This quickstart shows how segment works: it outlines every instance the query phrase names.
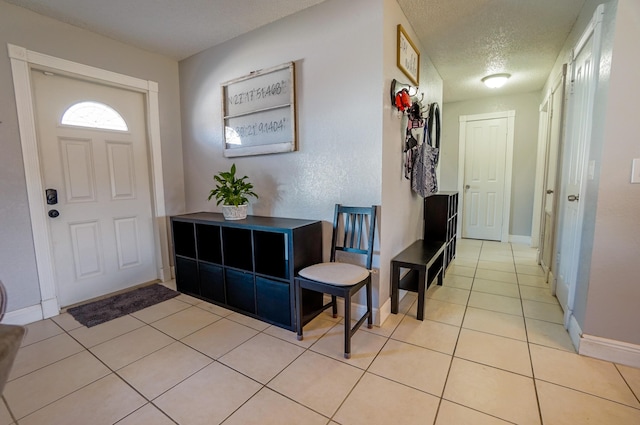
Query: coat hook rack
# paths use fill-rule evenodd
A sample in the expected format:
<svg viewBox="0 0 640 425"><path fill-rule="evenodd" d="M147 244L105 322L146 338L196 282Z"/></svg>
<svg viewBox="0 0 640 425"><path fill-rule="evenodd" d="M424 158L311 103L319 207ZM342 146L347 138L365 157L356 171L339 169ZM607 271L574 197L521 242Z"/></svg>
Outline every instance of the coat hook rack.
<svg viewBox="0 0 640 425"><path fill-rule="evenodd" d="M393 78L391 85L390 96L392 105L396 107L401 113L408 109L411 105L411 98L417 96L418 92L418 87L408 84L400 82ZM422 95L424 98L424 93Z"/></svg>

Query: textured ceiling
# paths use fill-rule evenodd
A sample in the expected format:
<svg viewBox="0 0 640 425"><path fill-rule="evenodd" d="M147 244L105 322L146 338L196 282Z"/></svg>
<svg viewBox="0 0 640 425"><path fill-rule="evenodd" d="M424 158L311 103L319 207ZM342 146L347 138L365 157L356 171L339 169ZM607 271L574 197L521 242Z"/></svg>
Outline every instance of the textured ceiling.
<svg viewBox="0 0 640 425"><path fill-rule="evenodd" d="M449 102L482 97L497 94L480 84L480 79L489 73L506 72L513 75L508 84L499 93L520 93L541 89L568 34L585 0L397 0L419 37L423 50L431 59L444 81L444 100ZM319 3L325 0L38 0L5 0L8 2L73 25L179 60L286 16Z"/></svg>
<svg viewBox="0 0 640 425"><path fill-rule="evenodd" d="M513 76L504 87L500 89L500 93L518 93L541 90L568 35L577 17L586 0L397 0L416 32L424 49L444 80L444 100L450 102L498 94L497 90L485 88L479 81L486 75L497 73L509 73Z"/></svg>

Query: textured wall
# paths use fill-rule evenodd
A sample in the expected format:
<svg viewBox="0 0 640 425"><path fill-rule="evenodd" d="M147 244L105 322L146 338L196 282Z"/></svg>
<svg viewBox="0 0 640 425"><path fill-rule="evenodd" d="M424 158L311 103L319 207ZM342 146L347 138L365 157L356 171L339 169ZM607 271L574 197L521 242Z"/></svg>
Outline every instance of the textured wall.
<svg viewBox="0 0 640 425"><path fill-rule="evenodd" d="M389 90L391 82L394 78L401 82L409 83L408 79L396 65L397 38L397 25L402 24L404 29L421 51L420 76L420 93L424 93L423 105L437 101L442 108L442 79L431 63L428 54L417 41L414 31L395 0L384 0L384 29L383 50L384 87L381 94L383 107L383 147L382 191L384 209L382 219L382 250L386 260L381 265L381 282L388 282L380 286L382 300L389 297L389 269L390 259L416 240L422 238L423 218L423 199L412 191L409 180L404 178L402 156L407 118L399 118L397 110L391 106Z"/></svg>
<svg viewBox="0 0 640 425"><path fill-rule="evenodd" d="M212 177L218 171L228 169L234 162L240 173L249 175L259 199L250 203L250 214L325 220L325 254L327 258L334 204L361 205L381 204L382 139L381 104L382 68L381 38L382 7L365 0L348 1L330 0L193 56L180 62L181 105L182 109L186 203L188 211L218 211L215 202L207 202L207 196L214 183ZM221 102L221 83L245 75L254 70L275 66L293 60L296 65L297 123L299 148L298 152L231 158L223 158ZM374 305L378 297L374 293Z"/></svg>
<svg viewBox="0 0 640 425"><path fill-rule="evenodd" d="M206 201L214 173L235 163L241 172L248 175L255 183L260 199L251 205L253 214L317 219L325 221L325 256L328 252L333 203L382 205L374 264L379 270L374 276L374 307L382 306L389 297L389 259L419 237L422 229L422 199L412 194L408 181L402 177L402 146L404 122L391 110L389 89L392 78L407 80L396 65L396 27L399 22L414 35L395 0L385 0L381 2L330 0L319 5L184 60L180 64L187 210L217 210L215 204ZM273 66L289 61L296 61L299 152L227 159L222 156L222 134L220 108L220 83L244 75L253 70ZM421 91L426 93L426 101L442 101L442 81L430 62L426 52L422 52L421 75Z"/></svg>
<svg viewBox="0 0 640 425"><path fill-rule="evenodd" d="M187 211L218 210L214 203L205 200L213 184L212 175L236 163L240 173L248 174L261 198L250 205L252 213L258 215L330 219L334 203L380 203L380 101L378 93L371 87L378 87L381 81L380 54L376 53L379 40L381 11L365 7L364 1L346 2L333 0L311 8L191 57L180 62L181 100L182 108ZM223 158L223 150L220 84L255 70L274 66L290 61L296 62L298 152L233 158Z"/></svg>
<svg viewBox="0 0 640 425"><path fill-rule="evenodd" d="M554 75L558 74L564 63L571 64L571 51L584 32L599 4L605 4L605 9L602 30L602 41L600 75L595 101L596 107L593 117L593 122L591 144L589 148L589 158L595 162L594 180L586 180L586 195L581 200L585 205L585 212L583 222L577 280L575 291L574 309L573 314L583 331L587 314L587 301L589 297L590 273L592 261L598 261L597 257L592 259L595 227L595 220L602 166L602 154L605 141L605 116L609 113L608 99L611 58L613 49L617 0L604 1L596 0L587 0L560 53L544 89L546 94ZM563 221L560 207L559 212L558 229L562 229ZM559 231L556 247L560 246L559 240L561 234ZM570 80L570 74L566 77Z"/></svg>
<svg viewBox="0 0 640 425"><path fill-rule="evenodd" d="M603 142L595 219L595 227L588 293L583 329L583 333L640 345L640 333L638 327L640 312L638 305L640 298L640 227L638 223L638 213L640 209L640 184L630 184L632 158L640 158L640 123L637 118L637 100L640 96L640 82L636 71L640 68L640 51L636 43L640 38L640 3L635 0L619 0L615 17L615 34L610 34L613 38L613 48L604 59L604 63L610 63L610 68L606 114L603 125Z"/></svg>
<svg viewBox="0 0 640 425"><path fill-rule="evenodd" d="M177 62L155 54L148 53L87 31L53 20L6 3L0 0L0 45L4 49L0 56L0 143L0 221L0 278L8 288L9 298L8 312L38 304L41 300L31 230L13 84L9 58L6 52L6 44L10 43L38 52L148 80L159 82L160 122L164 167L165 194L167 214L181 213L184 208L179 102L178 69Z"/></svg>

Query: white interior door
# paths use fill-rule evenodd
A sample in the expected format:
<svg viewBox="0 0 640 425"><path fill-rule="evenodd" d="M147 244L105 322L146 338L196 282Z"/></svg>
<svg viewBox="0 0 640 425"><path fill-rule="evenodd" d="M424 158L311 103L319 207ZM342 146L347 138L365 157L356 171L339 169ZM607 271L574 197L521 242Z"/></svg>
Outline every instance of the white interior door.
<svg viewBox="0 0 640 425"><path fill-rule="evenodd" d="M157 279L146 133L144 99L142 94L33 70L32 74L37 122L38 144L44 187L57 190L57 204L48 205L50 215L49 226L57 289L60 306L66 306L129 287ZM92 101L112 108L114 116L109 127L121 117L128 129L108 130L61 124L62 115L72 106L85 101ZM89 108L80 109L77 119L99 123L109 116L109 108L100 116ZM51 210L59 211L59 216L51 217Z"/></svg>
<svg viewBox="0 0 640 425"><path fill-rule="evenodd" d="M507 137L507 117L467 122L465 136L464 187L462 237L466 238L502 241L503 219L503 213L505 198L505 180Z"/></svg>
<svg viewBox="0 0 640 425"><path fill-rule="evenodd" d="M580 196L583 196L583 184L590 140L595 91L597 80L597 61L594 57L594 35L592 27L575 50L572 66L572 76L573 86L569 99L569 112L567 132L567 138L563 151L563 180L561 197L562 213L562 224L560 239L556 295L564 311L567 319L572 309L578 268L582 221L584 210L581 206Z"/></svg>
<svg viewBox="0 0 640 425"><path fill-rule="evenodd" d="M556 209L555 204L557 203L558 193L557 176L559 164L559 151L562 135L565 80L565 73L563 72L551 92L549 98L549 102L550 110L548 111L549 125L545 167L544 190L542 201L543 212L541 229L542 233L540 248L541 253L540 258L541 264L547 273L552 270L555 234Z"/></svg>

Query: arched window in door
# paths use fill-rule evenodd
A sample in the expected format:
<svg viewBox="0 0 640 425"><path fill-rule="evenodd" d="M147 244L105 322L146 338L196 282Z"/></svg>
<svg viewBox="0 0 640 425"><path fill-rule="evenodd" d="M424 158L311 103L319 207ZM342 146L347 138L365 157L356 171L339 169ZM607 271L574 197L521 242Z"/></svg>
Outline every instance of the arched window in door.
<svg viewBox="0 0 640 425"><path fill-rule="evenodd" d="M64 113L61 120L61 124L66 125L91 128L120 131L128 131L128 127L124 119L116 110L105 104L92 101L83 101L75 104L69 107Z"/></svg>

